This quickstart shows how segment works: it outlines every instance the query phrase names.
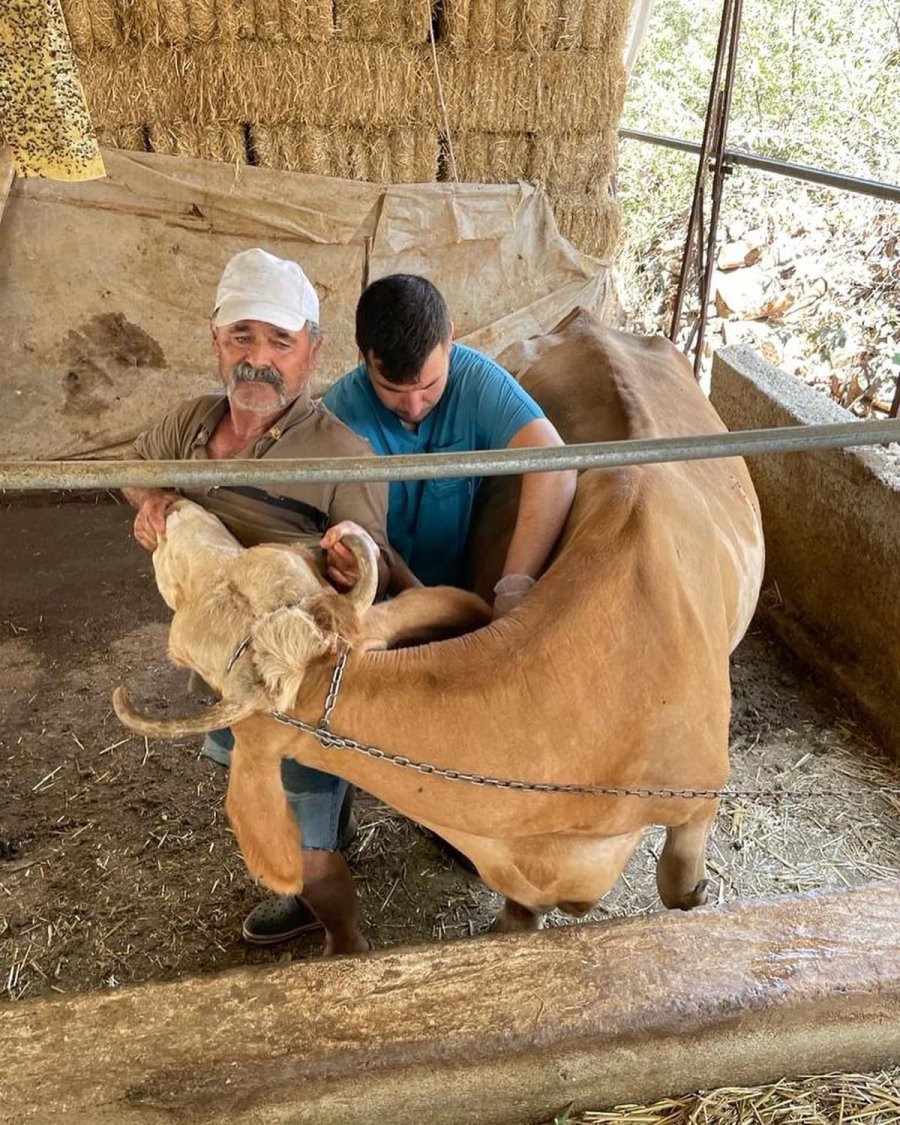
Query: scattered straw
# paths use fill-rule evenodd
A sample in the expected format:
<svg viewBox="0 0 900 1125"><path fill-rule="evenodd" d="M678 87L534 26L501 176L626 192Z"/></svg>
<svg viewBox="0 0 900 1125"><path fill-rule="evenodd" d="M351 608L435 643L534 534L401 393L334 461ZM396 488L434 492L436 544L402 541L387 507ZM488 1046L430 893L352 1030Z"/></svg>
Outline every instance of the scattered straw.
<svg viewBox="0 0 900 1125"><path fill-rule="evenodd" d="M687 1095L682 1098L667 1098L646 1106L624 1105L609 1111L590 1111L565 1117L566 1125L801 1125L895 1125L900 1119L900 1067L871 1074L825 1074L753 1087L734 1087Z"/></svg>

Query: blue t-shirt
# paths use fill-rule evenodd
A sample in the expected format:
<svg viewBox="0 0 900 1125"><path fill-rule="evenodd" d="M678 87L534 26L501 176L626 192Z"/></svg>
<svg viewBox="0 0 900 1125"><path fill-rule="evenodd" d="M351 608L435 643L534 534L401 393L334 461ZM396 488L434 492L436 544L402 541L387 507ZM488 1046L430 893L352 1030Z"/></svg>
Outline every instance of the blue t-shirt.
<svg viewBox="0 0 900 1125"><path fill-rule="evenodd" d="M472 348L455 343L451 350L448 381L441 399L414 431L406 430L399 418L380 401L363 364L337 381L324 396L324 404L355 432L369 441L378 455L457 452L504 448L521 428L544 414L536 403L502 367ZM475 494L482 478L448 478L432 480L391 482L389 491L388 538L423 584L461 584L463 555Z"/></svg>

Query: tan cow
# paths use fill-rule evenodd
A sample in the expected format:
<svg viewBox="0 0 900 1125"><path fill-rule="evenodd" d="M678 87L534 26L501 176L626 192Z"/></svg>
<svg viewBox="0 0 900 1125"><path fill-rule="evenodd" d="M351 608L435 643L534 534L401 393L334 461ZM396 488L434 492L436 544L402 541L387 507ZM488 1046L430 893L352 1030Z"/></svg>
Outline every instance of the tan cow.
<svg viewBox="0 0 900 1125"><path fill-rule="evenodd" d="M333 732L442 768L506 779L600 787L718 789L728 780L729 655L749 625L762 579L763 546L758 506L745 465L739 458L584 472L555 558L527 600L511 614L466 636L398 651L372 651L372 646L421 630L428 617L476 622L479 603L444 590L370 608L372 583L366 579L329 621L300 587L277 591L270 576L256 598L215 579L215 557L222 531L209 527L210 546L201 548L175 511L155 560L163 593L176 610L170 640L174 659L197 670L222 692L224 703L205 723L155 722L136 713L118 693L115 706L124 723L146 733L167 734L233 723L236 736L227 807L248 868L279 893L302 889L302 861L297 830L281 789L279 766L283 756L339 774L446 838L473 860L485 882L507 897L498 928L533 928L550 907L583 913L614 885L647 824L667 826L656 879L665 906L688 908L705 901L705 844L719 801L705 798L585 795L500 789L418 772L347 749L328 748L265 715L279 707L315 725L324 711L342 636L353 643L330 720ZM668 342L604 329L588 314L577 309L550 334L518 348L522 382L569 443L718 432L725 428L696 384L686 359ZM301 573L289 551L255 548L235 555L239 569L268 550L277 575ZM494 537L486 556L504 556L490 497L485 511ZM234 658L246 636L252 637L248 651Z"/></svg>

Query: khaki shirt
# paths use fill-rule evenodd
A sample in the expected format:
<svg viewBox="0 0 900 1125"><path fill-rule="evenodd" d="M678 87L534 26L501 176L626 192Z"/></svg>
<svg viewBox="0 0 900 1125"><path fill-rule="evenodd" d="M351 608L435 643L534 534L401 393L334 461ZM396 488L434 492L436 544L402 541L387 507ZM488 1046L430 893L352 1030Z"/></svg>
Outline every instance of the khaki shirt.
<svg viewBox="0 0 900 1125"><path fill-rule="evenodd" d="M327 527L345 519L354 521L370 533L379 546L386 549L387 483L309 483L281 484L264 487L246 486L187 487L177 490L220 518L245 547L267 542L318 542ZM239 453L238 457L250 459L279 459L373 455L372 448L322 405L303 394L267 433ZM207 460L207 443L229 406L224 393L212 393L179 405L157 424L137 437L133 450L137 458L155 460Z"/></svg>

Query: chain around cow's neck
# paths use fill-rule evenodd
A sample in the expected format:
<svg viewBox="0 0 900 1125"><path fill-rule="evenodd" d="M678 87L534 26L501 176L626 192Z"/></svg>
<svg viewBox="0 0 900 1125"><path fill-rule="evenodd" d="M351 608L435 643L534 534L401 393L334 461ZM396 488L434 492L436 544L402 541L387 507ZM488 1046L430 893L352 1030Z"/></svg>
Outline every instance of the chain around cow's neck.
<svg viewBox="0 0 900 1125"><path fill-rule="evenodd" d="M349 644L341 639L342 648L332 675L321 718L315 726L280 711L269 711L268 715L276 721L310 735L324 748L350 750L389 764L414 770L424 775L507 791L650 799L717 799L721 798L784 799L821 796L847 796L844 792L832 789L821 789L805 794L786 792L780 789L758 790L650 787L625 787L537 782L480 775L438 766L385 751L377 747L334 734L330 727L331 715L336 704L349 654ZM232 657L231 665L245 652L251 641L247 638ZM900 787L879 787L880 792L899 793Z"/></svg>

